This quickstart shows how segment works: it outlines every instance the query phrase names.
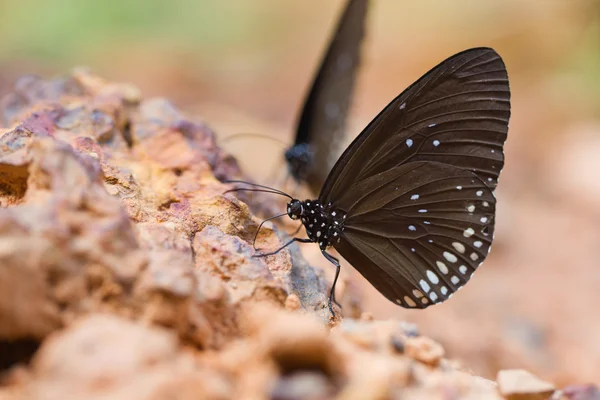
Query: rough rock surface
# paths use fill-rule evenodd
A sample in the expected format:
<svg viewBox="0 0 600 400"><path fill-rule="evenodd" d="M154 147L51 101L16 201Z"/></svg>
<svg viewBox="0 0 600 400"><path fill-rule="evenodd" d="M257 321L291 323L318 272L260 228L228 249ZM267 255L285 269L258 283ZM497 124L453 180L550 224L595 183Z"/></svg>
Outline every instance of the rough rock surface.
<svg viewBox="0 0 600 400"><path fill-rule="evenodd" d="M242 176L234 160L216 145L213 133L202 123L189 119L164 99L143 99L132 86L108 82L79 69L67 77L47 81L32 77L21 78L1 103L0 169L0 399L110 398L115 399L391 399L501 399L496 383L474 376L445 357L441 345L417 334L416 329L399 321L375 321L360 313L360 306L352 298L352 286L340 296L347 318L330 321L326 305L328 285L321 271L308 265L294 247L267 258L253 258L252 240L260 221L236 195L223 193L230 188L220 180ZM268 249L280 246L283 236L271 224L259 234L257 244Z"/></svg>

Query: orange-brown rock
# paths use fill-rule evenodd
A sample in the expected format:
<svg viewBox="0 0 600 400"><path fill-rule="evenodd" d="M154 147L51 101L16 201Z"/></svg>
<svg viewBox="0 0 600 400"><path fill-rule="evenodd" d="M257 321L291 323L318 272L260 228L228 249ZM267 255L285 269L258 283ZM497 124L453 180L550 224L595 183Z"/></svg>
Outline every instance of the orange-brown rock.
<svg viewBox="0 0 600 400"><path fill-rule="evenodd" d="M543 381L527 371L515 369L516 370L503 370L498 373L497 380L500 393L509 400L538 400L547 399L555 392L555 387L550 383Z"/></svg>
<svg viewBox="0 0 600 400"><path fill-rule="evenodd" d="M235 161L217 146L213 134L202 121L188 118L165 99L144 99L134 87L109 82L79 69L67 77L48 81L24 76L1 102L0 163L0 308L0 398L19 399L94 398L129 399L456 399L500 399L496 384L463 371L446 358L440 344L419 336L415 326L398 321L377 321L366 313L361 316L360 295L353 284L343 286L339 297L348 318L330 320L327 302L329 285L321 271L307 264L296 245L267 258L255 258L254 239L260 220L250 211L275 206L267 200L247 206L248 197L231 193L221 180L242 176ZM255 243L262 248L277 248L287 237L273 225L265 223Z"/></svg>

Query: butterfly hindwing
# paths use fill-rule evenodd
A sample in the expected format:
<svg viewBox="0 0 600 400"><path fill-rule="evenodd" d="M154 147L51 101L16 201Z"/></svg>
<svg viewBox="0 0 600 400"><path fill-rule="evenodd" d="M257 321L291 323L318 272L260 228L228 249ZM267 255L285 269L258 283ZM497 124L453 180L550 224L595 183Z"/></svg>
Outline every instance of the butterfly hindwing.
<svg viewBox="0 0 600 400"><path fill-rule="evenodd" d="M401 165L378 175L363 183L370 190L363 190L364 196L352 199L347 196L337 203L338 207L348 210L341 242L334 247L388 299L406 307L424 307L447 299L454 292L465 284L487 255L492 242L496 201L489 187L471 171L440 163L418 161Z"/></svg>

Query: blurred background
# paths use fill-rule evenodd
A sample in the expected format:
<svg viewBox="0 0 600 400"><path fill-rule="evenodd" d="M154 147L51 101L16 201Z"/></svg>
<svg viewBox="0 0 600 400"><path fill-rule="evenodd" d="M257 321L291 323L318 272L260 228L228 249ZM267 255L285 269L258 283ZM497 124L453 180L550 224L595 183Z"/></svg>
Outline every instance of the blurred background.
<svg viewBox="0 0 600 400"><path fill-rule="evenodd" d="M491 46L501 54L508 68L512 94L512 115L506 148L506 163L497 193L499 200L495 243L488 259L468 285L449 301L422 311L407 311L388 302L346 264L342 274L363 298L363 309L378 318L398 317L418 324L422 333L443 343L450 358L460 360L476 373L493 378L499 368L525 368L559 384L583 382L600 383L600 297L600 1L585 0L496 0L420 1L374 0L370 11L362 66L355 94L348 140L352 139L393 97L441 60L461 50L478 46ZM0 0L0 94L6 94L17 76L31 73L47 77L68 72L73 66L86 66L108 79L129 82L139 87L146 96L165 96L190 113L199 116L223 137L242 132L258 132L291 143L295 118L344 1L231 0L226 2L190 0L105 0L101 2L70 0ZM225 143L258 182L280 162L282 146L275 142L242 139ZM313 246L304 246L308 260L333 272Z"/></svg>

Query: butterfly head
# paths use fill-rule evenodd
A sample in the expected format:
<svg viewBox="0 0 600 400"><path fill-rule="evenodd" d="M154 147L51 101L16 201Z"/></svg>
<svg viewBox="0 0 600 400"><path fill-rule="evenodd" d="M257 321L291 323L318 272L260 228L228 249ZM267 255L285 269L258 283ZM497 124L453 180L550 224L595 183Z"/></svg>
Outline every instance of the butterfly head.
<svg viewBox="0 0 600 400"><path fill-rule="evenodd" d="M294 199L288 203L287 208L287 213L289 217L293 220L297 220L301 218L304 212L304 208L303 204L300 200Z"/></svg>

